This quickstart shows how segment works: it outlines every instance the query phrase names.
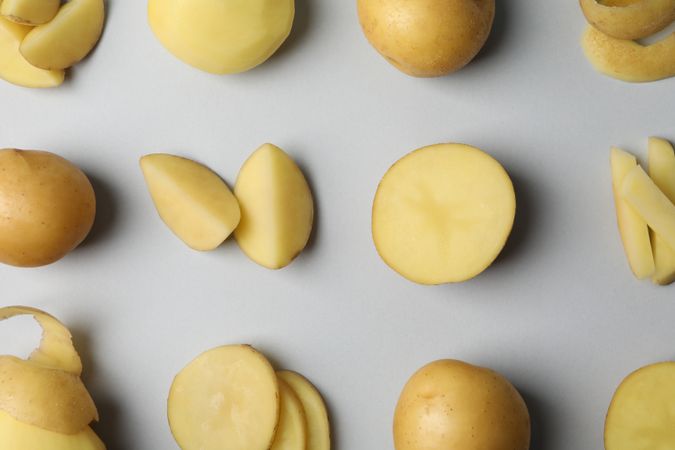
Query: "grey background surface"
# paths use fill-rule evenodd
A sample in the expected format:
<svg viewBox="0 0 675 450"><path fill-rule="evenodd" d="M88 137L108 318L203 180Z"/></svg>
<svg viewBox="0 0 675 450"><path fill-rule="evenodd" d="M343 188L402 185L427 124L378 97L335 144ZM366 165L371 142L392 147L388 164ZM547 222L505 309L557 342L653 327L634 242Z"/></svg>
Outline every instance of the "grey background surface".
<svg viewBox="0 0 675 450"><path fill-rule="evenodd" d="M392 449L391 426L393 409L403 384L417 368L436 358L457 358L494 368L512 380L527 400L533 419L533 450L601 449L604 415L614 389L625 375L645 364L675 357L675 290L636 281L629 272L616 229L608 168L609 145L621 145L644 158L649 134L675 139L675 79L641 85L625 84L594 73L577 44L585 22L575 1L498 0L497 23L487 47L472 65L454 75L438 79L413 79L398 72L375 53L361 33L352 0L298 0L296 25L289 40L269 62L246 74L218 77L202 73L173 58L155 39L147 25L144 0L112 0L103 39L91 57L71 71L66 85L52 91L27 90L0 82L0 146L45 149L62 154L83 167L94 182L100 203L96 225L85 245L55 265L29 270L0 266L1 304L27 304L49 310L71 327L86 365L85 379L101 409L101 423L95 427L111 450L176 449L165 418L167 393L174 374L201 351L226 343L250 343L262 350L280 367L304 372L323 392L330 408L337 450ZM417 286L398 276L379 259L370 237L370 207L378 181L393 161L419 146L448 141L469 143L488 151L503 163L514 179L519 203L515 229L506 249L494 266L469 283L436 287ZM319 210L311 246L289 268L273 273L250 262L231 240L212 253L194 253L168 231L155 213L138 167L139 156L158 151L181 154L206 163L232 184L243 160L263 142L275 142L298 160L311 182ZM19 319L0 326L0 340L16 351L26 351L37 339L37 327L21 328Z"/></svg>

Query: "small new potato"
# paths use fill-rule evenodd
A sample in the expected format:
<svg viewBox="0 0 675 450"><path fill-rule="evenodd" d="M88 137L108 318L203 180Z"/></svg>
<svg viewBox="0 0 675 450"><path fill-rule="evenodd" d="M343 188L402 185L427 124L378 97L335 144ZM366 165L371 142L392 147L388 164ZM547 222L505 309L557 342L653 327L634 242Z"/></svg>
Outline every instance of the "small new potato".
<svg viewBox="0 0 675 450"><path fill-rule="evenodd" d="M361 25L366 37L374 48L388 61L400 70L410 75L420 77L432 77L445 75L460 69L469 63L477 54L484 45L491 31L495 14L495 0L358 0L358 12Z"/></svg>
<svg viewBox="0 0 675 450"><path fill-rule="evenodd" d="M439 360L426 365L413 375L404 387L395 411L393 430L395 450L528 450L530 442L530 420L527 406L518 392L507 379L492 370L475 366L456 360Z"/></svg>
<svg viewBox="0 0 675 450"><path fill-rule="evenodd" d="M49 264L60 259L82 242L89 232L94 222L96 203L94 191L86 175L77 167L62 157L49 152L28 150L5 149L0 151L0 262L21 267L31 267Z"/></svg>

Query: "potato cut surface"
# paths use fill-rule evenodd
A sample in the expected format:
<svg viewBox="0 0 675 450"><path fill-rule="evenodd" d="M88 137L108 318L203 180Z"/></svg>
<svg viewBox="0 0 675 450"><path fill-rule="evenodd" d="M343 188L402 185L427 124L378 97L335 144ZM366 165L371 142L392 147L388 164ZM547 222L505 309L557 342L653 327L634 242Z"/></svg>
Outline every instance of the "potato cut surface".
<svg viewBox="0 0 675 450"><path fill-rule="evenodd" d="M331 446L330 437L330 426L327 411L322 397L318 390L303 376L294 372L288 371L279 371L277 374L279 378L288 384L295 393L302 404L305 414L307 422L307 450L329 450Z"/></svg>
<svg viewBox="0 0 675 450"><path fill-rule="evenodd" d="M280 397L281 401L279 422L276 434L270 450L305 450L307 447L307 422L303 406L296 394L283 379L279 379Z"/></svg>
<svg viewBox="0 0 675 450"><path fill-rule="evenodd" d="M92 429L88 426L73 434L64 434L46 430L39 427L27 424L19 421L13 418L7 413L0 411L0 448L10 450L105 450L105 446Z"/></svg>
<svg viewBox="0 0 675 450"><path fill-rule="evenodd" d="M514 189L508 174L497 161L477 148L461 144L441 144L422 148L407 155L392 166L380 182L373 204L372 219L372 232L376 248L383 260L393 269L408 279L421 284L436 284L465 281L481 273L493 262L504 246L513 226L516 204Z"/></svg>
<svg viewBox="0 0 675 450"><path fill-rule="evenodd" d="M25 36L31 31L31 27L15 23L0 16L0 78L11 83L21 86L35 88L43 88L56 87L63 83L65 76L64 70L46 70L38 68L30 64L20 53L20 45Z"/></svg>
<svg viewBox="0 0 675 450"><path fill-rule="evenodd" d="M610 160L612 175L612 185L618 226L625 253L632 271L638 279L644 279L653 275L655 270L654 258L647 224L625 201L620 194L621 185L627 173L638 165L635 157L629 153L617 148L611 148Z"/></svg>
<svg viewBox="0 0 675 450"><path fill-rule="evenodd" d="M0 14L10 20L19 23L31 25L36 25L43 24L53 19L58 11L61 4L60 0L3 0L0 4Z"/></svg>
<svg viewBox="0 0 675 450"><path fill-rule="evenodd" d="M234 233L239 246L250 259L263 266L272 269L277 269L287 266L305 247L312 232L314 210L312 193L302 172L292 159L281 149L271 144L264 144L251 155L241 168L237 178L234 191L241 208L241 221Z"/></svg>
<svg viewBox="0 0 675 450"><path fill-rule="evenodd" d="M675 421L675 362L664 362L644 367L634 372L624 379L614 394L606 417L604 438L606 450L643 450L670 449L675 448L675 429L673 425Z"/></svg>
<svg viewBox="0 0 675 450"><path fill-rule="evenodd" d="M191 248L204 251L216 248L230 235L240 221L240 210L238 202L223 180L207 167L188 159L166 154L151 154L141 158L140 164L150 193L159 215L168 227Z"/></svg>
<svg viewBox="0 0 675 450"><path fill-rule="evenodd" d="M649 175L657 186L668 198L671 202L675 203L675 154L672 146L669 142L659 138L650 138L649 143ZM657 284L664 285L669 284L675 281L675 249L671 248L658 234L652 232L652 244L655 266L655 272L651 280Z"/></svg>
<svg viewBox="0 0 675 450"><path fill-rule="evenodd" d="M589 23L602 32L614 38L632 40L645 38L663 29L675 20L675 0L661 0L617 1L580 0L581 7Z"/></svg>
<svg viewBox="0 0 675 450"><path fill-rule="evenodd" d="M171 431L182 450L268 450L273 440L279 419L280 397L276 373L265 357L250 346L235 345L215 348L200 355L186 366L175 378L170 391L168 402L168 414Z"/></svg>

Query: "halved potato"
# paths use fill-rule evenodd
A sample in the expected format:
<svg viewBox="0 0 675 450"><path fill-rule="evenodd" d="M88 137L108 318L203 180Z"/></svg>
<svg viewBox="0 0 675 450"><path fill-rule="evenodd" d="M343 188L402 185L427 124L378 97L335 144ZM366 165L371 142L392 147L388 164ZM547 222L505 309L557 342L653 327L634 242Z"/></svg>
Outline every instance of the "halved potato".
<svg viewBox="0 0 675 450"><path fill-rule="evenodd" d="M201 354L180 371L173 381L168 400L168 415L170 427L175 439L183 450L268 450L272 444L279 420L280 404L279 384L274 369L263 355L248 345L229 345L215 348Z"/></svg>
<svg viewBox="0 0 675 450"><path fill-rule="evenodd" d="M649 175L657 186L668 198L671 202L675 203L675 153L671 144L667 140L651 137L649 141ZM655 284L666 285L675 281L675 249L671 248L658 234L652 232L652 247L654 256L655 270L652 280Z"/></svg>
<svg viewBox="0 0 675 450"><path fill-rule="evenodd" d="M616 2L596 0L580 0L581 7L589 23L599 30L608 35L618 39L636 40L650 36L663 29L675 20L675 0L642 0L626 2Z"/></svg>
<svg viewBox="0 0 675 450"><path fill-rule="evenodd" d="M673 423L675 411L675 362L663 362L644 367L634 372L624 379L615 392L609 407L605 423L604 439L606 450L643 450L670 449L675 448L675 433L673 429Z"/></svg>
<svg viewBox="0 0 675 450"><path fill-rule="evenodd" d="M307 422L303 406L296 394L283 379L279 379L280 397L281 402L279 422L274 440L270 450L306 450L307 446Z"/></svg>
<svg viewBox="0 0 675 450"><path fill-rule="evenodd" d="M46 430L42 428L24 423L13 418L7 413L0 411L0 448L4 450L105 450L105 446L91 428L87 426L74 434L64 434Z"/></svg>
<svg viewBox="0 0 675 450"><path fill-rule="evenodd" d="M288 371L278 371L277 376L283 381L288 384L298 397L304 409L307 422L307 450L330 450L331 445L330 434L330 426L326 407L322 397L318 390L304 377L296 372Z"/></svg>
<svg viewBox="0 0 675 450"><path fill-rule="evenodd" d="M61 4L61 0L2 0L0 3L0 14L12 21L28 25L36 25L43 24L52 20L58 11Z"/></svg>

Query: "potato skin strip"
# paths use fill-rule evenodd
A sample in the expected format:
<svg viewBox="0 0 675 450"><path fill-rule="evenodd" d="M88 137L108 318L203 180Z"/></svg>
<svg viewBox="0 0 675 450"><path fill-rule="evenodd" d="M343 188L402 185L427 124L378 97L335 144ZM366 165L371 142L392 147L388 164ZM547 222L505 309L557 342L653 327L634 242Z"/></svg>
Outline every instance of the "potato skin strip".
<svg viewBox="0 0 675 450"><path fill-rule="evenodd" d="M675 20L675 0L604 1L590 0L580 0L580 5L589 23L606 34L618 39L636 40L650 36L664 29Z"/></svg>

